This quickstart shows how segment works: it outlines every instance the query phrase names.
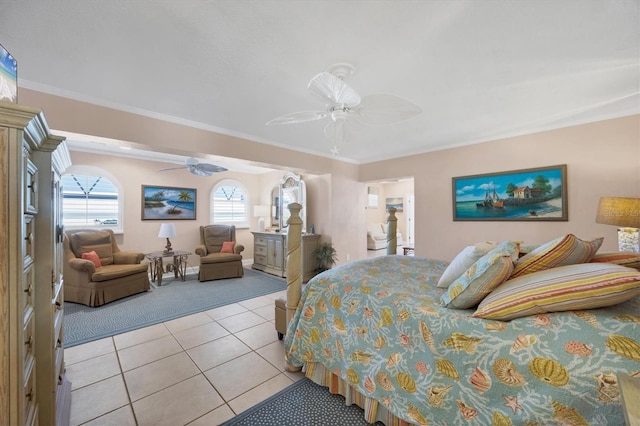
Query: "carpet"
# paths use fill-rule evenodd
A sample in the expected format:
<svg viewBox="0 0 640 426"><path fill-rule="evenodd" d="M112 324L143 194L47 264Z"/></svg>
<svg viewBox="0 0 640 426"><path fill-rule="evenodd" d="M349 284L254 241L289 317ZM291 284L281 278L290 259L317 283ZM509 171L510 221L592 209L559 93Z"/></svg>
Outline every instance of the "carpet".
<svg viewBox="0 0 640 426"><path fill-rule="evenodd" d="M64 346L69 347L167 321L187 315L260 296L286 290L286 280L246 268L244 277L203 282L197 282L197 273L192 272L187 275L185 283L179 279L163 278L162 286L158 287L152 286L150 291L131 296L97 307L90 307L80 304L65 302L64 317Z"/></svg>
<svg viewBox="0 0 640 426"><path fill-rule="evenodd" d="M349 426L371 426L363 417L363 410L356 405L346 406L344 397L330 393L327 388L319 385L308 379L304 378L291 385L262 402L220 425L221 426L324 426L332 425ZM379 421L376 425L383 425Z"/></svg>

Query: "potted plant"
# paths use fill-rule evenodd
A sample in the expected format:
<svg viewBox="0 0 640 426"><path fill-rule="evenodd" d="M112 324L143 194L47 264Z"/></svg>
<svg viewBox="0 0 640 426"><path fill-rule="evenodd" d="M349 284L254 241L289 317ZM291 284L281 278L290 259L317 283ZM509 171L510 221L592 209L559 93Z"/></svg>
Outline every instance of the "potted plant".
<svg viewBox="0 0 640 426"><path fill-rule="evenodd" d="M316 260L317 266L316 271L320 273L329 269L336 263L338 259L336 250L333 247L331 243L325 242L319 244L314 250L312 254Z"/></svg>

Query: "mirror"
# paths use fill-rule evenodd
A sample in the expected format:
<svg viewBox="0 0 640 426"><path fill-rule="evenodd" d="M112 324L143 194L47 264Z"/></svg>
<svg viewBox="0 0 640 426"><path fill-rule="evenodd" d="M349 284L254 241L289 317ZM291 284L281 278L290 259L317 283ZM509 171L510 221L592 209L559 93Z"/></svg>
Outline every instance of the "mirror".
<svg viewBox="0 0 640 426"><path fill-rule="evenodd" d="M302 205L300 216L302 220L302 232L306 233L306 187L300 176L290 173L285 174L279 186L279 201L276 208L276 216L278 216L280 230L285 229L290 213L287 207L290 203L296 202Z"/></svg>
<svg viewBox="0 0 640 426"><path fill-rule="evenodd" d="M275 228L279 228L280 224L279 220L280 204L279 206L280 194L280 189L279 184L273 187L271 194L271 222L270 227Z"/></svg>

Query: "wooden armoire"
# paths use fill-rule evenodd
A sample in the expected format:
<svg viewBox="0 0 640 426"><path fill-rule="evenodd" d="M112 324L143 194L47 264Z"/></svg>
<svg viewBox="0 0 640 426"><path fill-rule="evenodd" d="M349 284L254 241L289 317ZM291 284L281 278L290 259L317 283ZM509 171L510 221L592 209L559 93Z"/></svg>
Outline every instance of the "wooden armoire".
<svg viewBox="0 0 640 426"><path fill-rule="evenodd" d="M0 223L0 343L0 425L66 425L69 421L71 394L70 384L65 377L63 334L64 302L62 268L62 209L61 174L70 164L70 157L63 138L51 134L43 113L39 110L8 102L0 101Z"/></svg>

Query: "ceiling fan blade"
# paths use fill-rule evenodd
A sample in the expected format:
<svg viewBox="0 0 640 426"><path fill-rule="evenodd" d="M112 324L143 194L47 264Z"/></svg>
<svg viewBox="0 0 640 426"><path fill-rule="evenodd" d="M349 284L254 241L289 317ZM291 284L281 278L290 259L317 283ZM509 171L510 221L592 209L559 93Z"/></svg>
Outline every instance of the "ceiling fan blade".
<svg viewBox="0 0 640 426"><path fill-rule="evenodd" d="M166 168L158 170L159 171L164 171L175 170L188 168L188 166L179 166L181 167Z"/></svg>
<svg viewBox="0 0 640 426"><path fill-rule="evenodd" d="M210 176L214 173L202 169L198 166L190 166L189 169L190 173L200 176Z"/></svg>
<svg viewBox="0 0 640 426"><path fill-rule="evenodd" d="M200 163L196 165L193 167L197 170L202 171L208 173L214 173L227 171L228 169L223 167L208 163Z"/></svg>
<svg viewBox="0 0 640 426"><path fill-rule="evenodd" d="M308 84L308 88L311 93L320 97L324 102L328 101L335 105L342 105L350 107L356 107L361 101L359 94L341 79L328 72L322 72L313 77Z"/></svg>
<svg viewBox="0 0 640 426"><path fill-rule="evenodd" d="M385 94L375 94L364 97L357 111L359 119L365 124L378 125L390 124L402 121L421 113L422 109L417 105L405 99L395 95Z"/></svg>
<svg viewBox="0 0 640 426"><path fill-rule="evenodd" d="M276 118L266 123L266 125L294 124L312 121L321 119L327 116L329 113L322 111L301 111L287 114Z"/></svg>

